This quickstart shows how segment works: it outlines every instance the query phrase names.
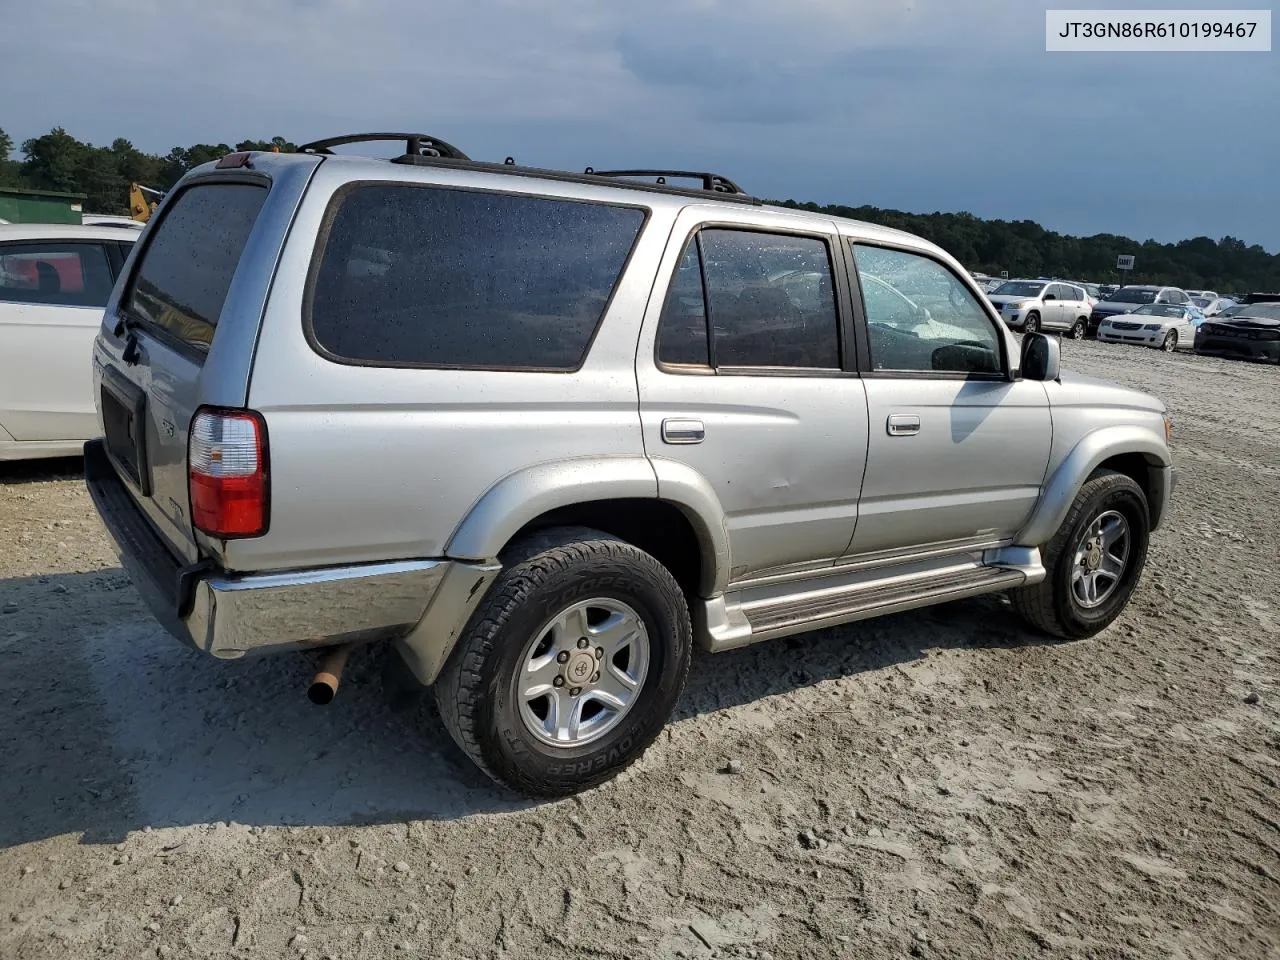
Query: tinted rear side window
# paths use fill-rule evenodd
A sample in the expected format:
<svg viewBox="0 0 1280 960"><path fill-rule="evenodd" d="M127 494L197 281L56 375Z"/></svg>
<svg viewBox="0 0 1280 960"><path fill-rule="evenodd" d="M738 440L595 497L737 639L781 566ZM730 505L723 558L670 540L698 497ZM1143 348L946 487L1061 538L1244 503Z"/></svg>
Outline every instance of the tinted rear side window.
<svg viewBox="0 0 1280 960"><path fill-rule="evenodd" d="M253 184L212 183L185 188L165 215L147 244L135 272L126 309L136 317L201 352L207 352L237 266L253 226L267 196L267 188Z"/></svg>
<svg viewBox="0 0 1280 960"><path fill-rule="evenodd" d="M403 184L361 184L340 193L314 274L308 309L310 331L316 345L337 360L378 365L559 370L579 368L645 219L642 210L594 203Z"/></svg>

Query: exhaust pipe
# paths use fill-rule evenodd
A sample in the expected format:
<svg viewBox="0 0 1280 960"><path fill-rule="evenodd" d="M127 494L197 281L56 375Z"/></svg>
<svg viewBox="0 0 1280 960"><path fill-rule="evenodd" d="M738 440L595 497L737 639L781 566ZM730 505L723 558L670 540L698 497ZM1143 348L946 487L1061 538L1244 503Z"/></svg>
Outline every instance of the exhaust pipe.
<svg viewBox="0 0 1280 960"><path fill-rule="evenodd" d="M317 664L317 670L308 689L307 696L312 703L318 705L328 705L335 697L338 690L342 673L353 646L347 644L330 648L322 654Z"/></svg>

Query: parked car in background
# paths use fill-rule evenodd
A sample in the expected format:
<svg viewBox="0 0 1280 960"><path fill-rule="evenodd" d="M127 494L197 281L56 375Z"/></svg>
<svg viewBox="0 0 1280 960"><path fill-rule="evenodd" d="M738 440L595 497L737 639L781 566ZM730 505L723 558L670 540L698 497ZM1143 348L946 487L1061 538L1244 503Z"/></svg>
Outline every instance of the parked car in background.
<svg viewBox="0 0 1280 960"><path fill-rule="evenodd" d="M1221 297L1211 299L1203 297L1196 297L1192 296L1192 303L1200 309L1206 318L1215 316L1230 307L1235 305L1235 301L1229 298Z"/></svg>
<svg viewBox="0 0 1280 960"><path fill-rule="evenodd" d="M92 388L91 351L111 290L138 233L110 226L13 224L0 226L0 460L79 455L86 441L98 433Z"/></svg>
<svg viewBox="0 0 1280 960"><path fill-rule="evenodd" d="M1188 295L1180 288L1149 285L1128 285L1120 288L1094 305L1089 317L1087 335L1095 335L1101 321L1109 317L1130 312L1148 304L1165 304L1184 305L1190 302Z"/></svg>
<svg viewBox="0 0 1280 960"><path fill-rule="evenodd" d="M1100 322L1096 336L1099 341L1137 344L1173 352L1179 349L1192 349L1197 320L1204 319L1188 304L1153 303L1139 307L1129 313L1106 317Z"/></svg>
<svg viewBox="0 0 1280 960"><path fill-rule="evenodd" d="M1014 329L1030 332L1041 330L1063 331L1077 339L1084 336L1091 308L1084 289L1071 283L1036 280L1011 280L1004 283L989 295L989 299L1007 325Z"/></svg>
<svg viewBox="0 0 1280 960"><path fill-rule="evenodd" d="M1119 285L1111 284L1099 284L1100 299L1105 299L1119 289Z"/></svg>
<svg viewBox="0 0 1280 960"><path fill-rule="evenodd" d="M1197 329L1194 345L1196 354L1280 363L1280 298L1276 301L1263 301L1235 305L1201 324Z"/></svg>
<svg viewBox="0 0 1280 960"><path fill-rule="evenodd" d="M1102 296L1099 286L1093 283L1081 281L1070 281L1076 286L1080 287L1084 290L1091 305L1100 300Z"/></svg>
<svg viewBox="0 0 1280 960"><path fill-rule="evenodd" d="M1067 640L1094 636L1122 614L1142 575L1150 534L1165 518L1175 480L1166 407L1149 394L1061 371L1058 338L1034 333L1017 342L955 260L935 245L895 229L762 204L713 174L701 189L473 161L425 135L407 135L405 163L329 152L353 136L303 146L297 153L236 153L191 170L165 198L104 313L92 367L106 435L85 445L85 482L142 598L166 628L201 651L226 658L329 647L309 692L316 703L331 701L346 654L357 644L389 640L413 678L433 686L442 723L464 752L492 778L527 796L562 796L600 784L637 759L665 727L701 648L715 652L964 597L1003 592L1036 629Z"/></svg>

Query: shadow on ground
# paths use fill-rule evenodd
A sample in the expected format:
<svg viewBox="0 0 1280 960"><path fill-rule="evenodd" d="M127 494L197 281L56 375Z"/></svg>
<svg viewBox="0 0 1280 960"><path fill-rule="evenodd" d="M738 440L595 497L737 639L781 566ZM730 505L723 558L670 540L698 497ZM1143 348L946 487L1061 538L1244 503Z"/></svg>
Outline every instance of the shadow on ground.
<svg viewBox="0 0 1280 960"><path fill-rule="evenodd" d="M69 833L81 833L85 843L116 842L135 829L225 821L254 825L320 825L398 822L520 810L530 804L493 787L455 748L438 722L429 695L393 711L383 688L380 649L369 648L355 655L336 701L318 709L304 698L312 663L302 655L227 662L214 660L172 641L146 614L121 570L0 581L0 598L14 598L0 617L0 649L7 669L0 676L0 743L8 744L0 787L0 848ZM931 647L1014 646L1036 640L1020 628L1001 598L985 598L698 658L676 719L686 719L827 680L919 659Z"/></svg>
<svg viewBox="0 0 1280 960"><path fill-rule="evenodd" d="M40 459L13 461L0 461L0 485L46 481L79 479L83 477L83 457L69 457L67 458Z"/></svg>

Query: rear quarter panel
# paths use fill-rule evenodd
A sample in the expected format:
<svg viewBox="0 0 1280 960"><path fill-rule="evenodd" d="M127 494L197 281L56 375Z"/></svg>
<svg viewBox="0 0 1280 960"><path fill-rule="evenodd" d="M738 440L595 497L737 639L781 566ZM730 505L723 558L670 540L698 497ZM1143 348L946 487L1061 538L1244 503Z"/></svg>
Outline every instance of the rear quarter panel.
<svg viewBox="0 0 1280 960"><path fill-rule="evenodd" d="M510 474L535 465L584 458L643 456L634 365L640 322L674 214L655 208L644 228L582 368L575 373L389 368L332 362L313 351L304 334L303 308L306 280L323 218L334 192L350 179L337 164L324 163L316 173L284 249L259 338L249 392L249 406L264 414L271 443L271 528L263 538L227 543L225 560L232 569L273 569L444 555L450 537L484 493ZM556 195L559 185L480 173L403 167L390 170L386 178ZM591 189L576 186L564 196L590 197ZM616 199L601 189L599 199Z"/></svg>

